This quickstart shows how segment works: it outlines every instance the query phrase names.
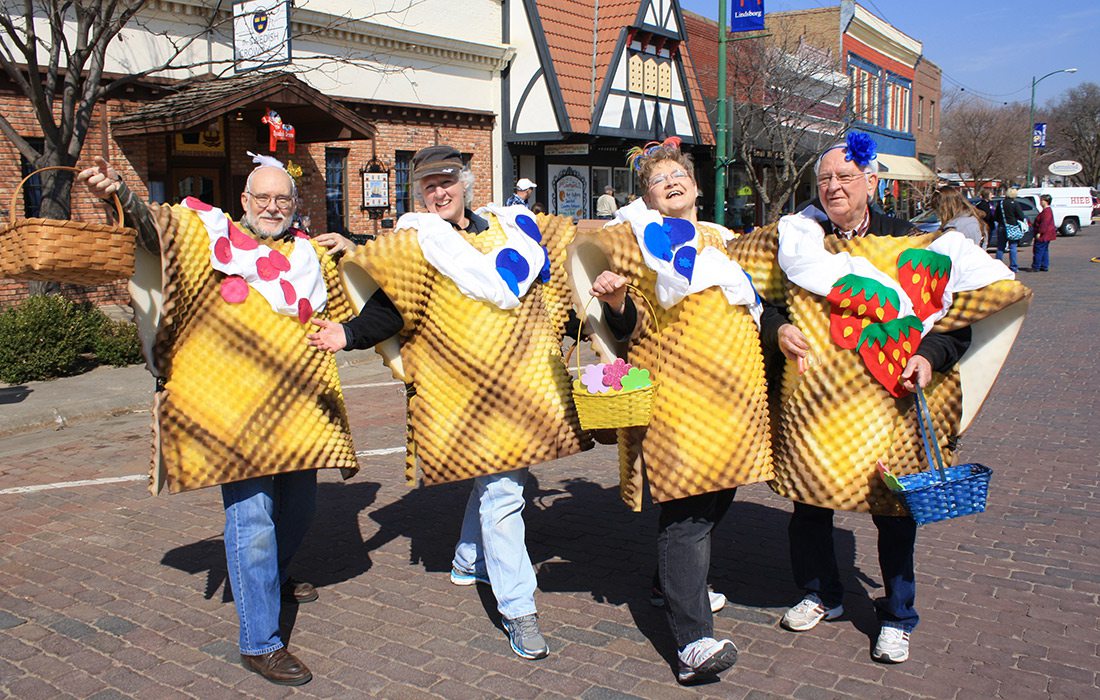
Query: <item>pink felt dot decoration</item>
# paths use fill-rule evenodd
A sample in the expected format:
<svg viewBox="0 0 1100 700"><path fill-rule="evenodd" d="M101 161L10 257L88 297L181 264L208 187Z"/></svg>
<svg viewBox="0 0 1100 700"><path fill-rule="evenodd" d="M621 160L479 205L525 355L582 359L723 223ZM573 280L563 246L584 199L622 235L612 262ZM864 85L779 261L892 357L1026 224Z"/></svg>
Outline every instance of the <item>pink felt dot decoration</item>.
<svg viewBox="0 0 1100 700"><path fill-rule="evenodd" d="M212 206L192 196L188 196L183 201L184 206L193 210L206 212L212 210Z"/></svg>
<svg viewBox="0 0 1100 700"><path fill-rule="evenodd" d="M277 250L274 250L268 255L268 259L273 267L280 272L288 272L291 268L290 262L284 254Z"/></svg>
<svg viewBox="0 0 1100 700"><path fill-rule="evenodd" d="M603 381L604 385L616 390L622 390L622 379L629 371L633 367L621 358L617 358L613 363L608 363L603 366Z"/></svg>
<svg viewBox="0 0 1100 700"><path fill-rule="evenodd" d="M234 224L230 221L229 226L229 237L233 246L245 251L254 250L259 246L258 242L243 232Z"/></svg>
<svg viewBox="0 0 1100 700"><path fill-rule="evenodd" d="M280 279L280 284L285 300L288 305L294 304L297 300L297 293L292 284L286 280Z"/></svg>
<svg viewBox="0 0 1100 700"><path fill-rule="evenodd" d="M214 253L217 260L222 263L228 263L232 258L232 249L230 241L227 237L219 237L215 243L214 249Z"/></svg>
<svg viewBox="0 0 1100 700"><path fill-rule="evenodd" d="M279 273L268 258L260 258L256 260L256 269L258 277L262 280L267 281L273 280L279 276Z"/></svg>
<svg viewBox="0 0 1100 700"><path fill-rule="evenodd" d="M304 324L309 321L313 314L313 308L308 298L301 298L298 303L298 318L300 322Z"/></svg>
<svg viewBox="0 0 1100 700"><path fill-rule="evenodd" d="M240 276L233 275L225 278L220 285L220 293L224 301L228 303L235 304L244 302L248 296L250 289L248 283Z"/></svg>

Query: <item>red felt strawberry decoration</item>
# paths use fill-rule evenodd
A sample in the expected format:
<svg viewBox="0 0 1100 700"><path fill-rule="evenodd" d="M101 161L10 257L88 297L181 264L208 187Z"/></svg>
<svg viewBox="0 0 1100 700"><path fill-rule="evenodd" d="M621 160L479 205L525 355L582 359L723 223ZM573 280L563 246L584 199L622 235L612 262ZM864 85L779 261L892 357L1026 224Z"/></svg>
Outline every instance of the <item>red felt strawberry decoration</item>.
<svg viewBox="0 0 1100 700"><path fill-rule="evenodd" d="M948 256L923 249L907 249L900 254L897 263L899 284L913 302L914 312L922 321L943 309L944 300L943 296L951 271L951 260Z"/></svg>
<svg viewBox="0 0 1100 700"><path fill-rule="evenodd" d="M861 334L858 343L858 350L866 366L877 380L895 397L901 397L908 393L901 385L899 380L903 370L919 345L921 339L922 325L917 316L908 316L882 323L874 323L867 326Z"/></svg>
<svg viewBox="0 0 1100 700"><path fill-rule="evenodd" d="M898 295L896 291L872 279L854 274L849 274L840 278L833 286L826 298L830 303L830 334L833 341L839 346L846 349L855 349L862 333L869 324L895 320L898 316L900 306Z"/></svg>

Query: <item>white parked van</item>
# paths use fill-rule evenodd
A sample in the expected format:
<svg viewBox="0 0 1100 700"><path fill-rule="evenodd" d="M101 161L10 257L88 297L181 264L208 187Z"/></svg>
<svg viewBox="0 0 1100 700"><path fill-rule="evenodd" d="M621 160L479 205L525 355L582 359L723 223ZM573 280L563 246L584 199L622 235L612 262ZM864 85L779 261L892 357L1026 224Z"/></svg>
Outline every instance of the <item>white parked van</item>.
<svg viewBox="0 0 1100 700"><path fill-rule="evenodd" d="M1062 236L1075 236L1082 225L1086 226L1090 224L1092 218L1093 200L1090 189L1086 187L1034 187L1018 189L1019 196L1027 196L1034 200L1036 205L1040 196L1044 194L1050 195L1052 199L1051 206L1055 225Z"/></svg>

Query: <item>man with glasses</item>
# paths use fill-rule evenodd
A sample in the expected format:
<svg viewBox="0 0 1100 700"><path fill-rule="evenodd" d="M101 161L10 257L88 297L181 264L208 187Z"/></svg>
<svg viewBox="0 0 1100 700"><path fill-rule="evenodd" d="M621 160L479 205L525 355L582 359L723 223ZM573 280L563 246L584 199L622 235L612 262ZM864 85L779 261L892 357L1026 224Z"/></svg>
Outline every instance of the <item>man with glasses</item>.
<svg viewBox="0 0 1100 700"><path fill-rule="evenodd" d="M878 552L886 596L877 603L880 631L871 658L882 663L902 663L909 657L909 635L916 625L914 558L916 523L906 515L900 515L896 500L878 493L886 490L875 476L866 474L861 465L849 465L844 448L831 447L834 435L856 435L848 442L862 444L866 437L861 429L864 409L848 407L851 413L825 430L829 435L798 431L783 415L776 440L778 491L795 501L789 528L790 557L796 585L803 590L803 599L784 614L780 625L790 631L803 632L842 615L844 587L837 567L833 536L834 508L871 512L878 532ZM803 212L785 217L779 224L779 262L796 294L791 308L804 297L810 306L798 308L804 325L811 311L824 303L828 313L831 303L820 300L835 278L829 279L823 288L808 291L799 284L798 265L803 275L813 274L839 261L832 251L848 249L829 240L857 241L866 237L902 237L919 234L907 222L875 211L869 206L878 184L874 141L862 134L852 134L847 141L832 145L820 155L814 167L818 198ZM814 420L822 420L834 406L844 405L857 382L870 381L868 392L877 398L880 392L891 407L899 405L860 368L842 382L830 383L832 377L842 374L838 363L852 361L838 352L856 352L832 347L813 347L786 307L766 304L761 326L761 340L766 353L778 351L798 366L798 374L785 373L783 395L787 396L792 378L821 383L813 400L821 413ZM900 383L908 392L928 385L934 373L947 373L969 347L970 327L947 333L927 333L900 373ZM826 466L803 464L800 449L805 443L817 446L809 450ZM787 483L780 474L780 462L798 473ZM801 260L797 256L810 247L821 251L817 258ZM863 485L842 483L848 478L868 482L870 496ZM854 458L873 461L886 454L861 454ZM829 477L818 477L818 468L828 471ZM824 233L824 248L817 242ZM853 494L846 500L836 494ZM823 327L830 328L828 316Z"/></svg>
<svg viewBox="0 0 1100 700"><path fill-rule="evenodd" d="M342 320L350 315L334 262L301 232L291 227L297 204L296 184L276 159L258 155L240 200L245 212L239 225L229 222L221 212L192 197L173 207L141 203L103 158L77 176L94 196L107 199L117 192L145 250L162 255L164 261L150 260L165 297L152 344L151 369L158 380L155 410L157 440L153 484L177 492L220 484L225 516L224 540L229 581L239 619L241 665L277 685L300 685L312 680L311 671L287 649L279 624L283 603L298 604L318 600L314 586L290 578L288 568L311 523L315 512L318 468L336 467L349 477L357 466L334 360L304 342L310 317Z"/></svg>

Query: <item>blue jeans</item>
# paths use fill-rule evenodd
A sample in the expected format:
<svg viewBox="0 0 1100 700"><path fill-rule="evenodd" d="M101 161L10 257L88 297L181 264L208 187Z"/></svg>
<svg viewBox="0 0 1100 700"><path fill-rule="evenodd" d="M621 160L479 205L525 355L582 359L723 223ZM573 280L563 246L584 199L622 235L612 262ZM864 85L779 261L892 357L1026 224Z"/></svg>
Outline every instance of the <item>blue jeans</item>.
<svg viewBox="0 0 1100 700"><path fill-rule="evenodd" d="M513 619L536 612L534 593L537 581L525 543L525 526L522 515L525 504L523 490L529 471L525 468L507 472L475 477L463 520L460 537L452 564L458 571L487 577L497 601L498 610L503 617Z"/></svg>
<svg viewBox="0 0 1100 700"><path fill-rule="evenodd" d="M795 502L789 528L791 563L796 585L807 595L816 596L827 609L841 605L844 590L838 572L833 539L833 510L816 506ZM880 625L912 631L920 621L915 606L915 583L914 558L916 523L911 518L873 515L873 521L878 530L878 554L885 590L885 597L876 602L876 612Z"/></svg>
<svg viewBox="0 0 1100 700"><path fill-rule="evenodd" d="M1000 226L997 230L998 235L997 242L997 259L1003 261L1004 255L1006 248L1009 250L1010 269L1014 272L1018 272L1018 263L1017 259L1018 241L1007 241L1004 227Z"/></svg>
<svg viewBox="0 0 1100 700"><path fill-rule="evenodd" d="M1033 244L1033 253L1032 270L1042 270L1044 271L1049 269L1049 251L1050 241L1040 241L1036 240Z"/></svg>
<svg viewBox="0 0 1100 700"><path fill-rule="evenodd" d="M259 655L269 653L285 646L279 634L279 621L281 606L281 586L288 576L287 568L310 525L315 511L317 470L306 470L272 476L259 477L222 485L222 495L226 518L224 538L229 579L240 623L239 647L243 655Z"/></svg>

